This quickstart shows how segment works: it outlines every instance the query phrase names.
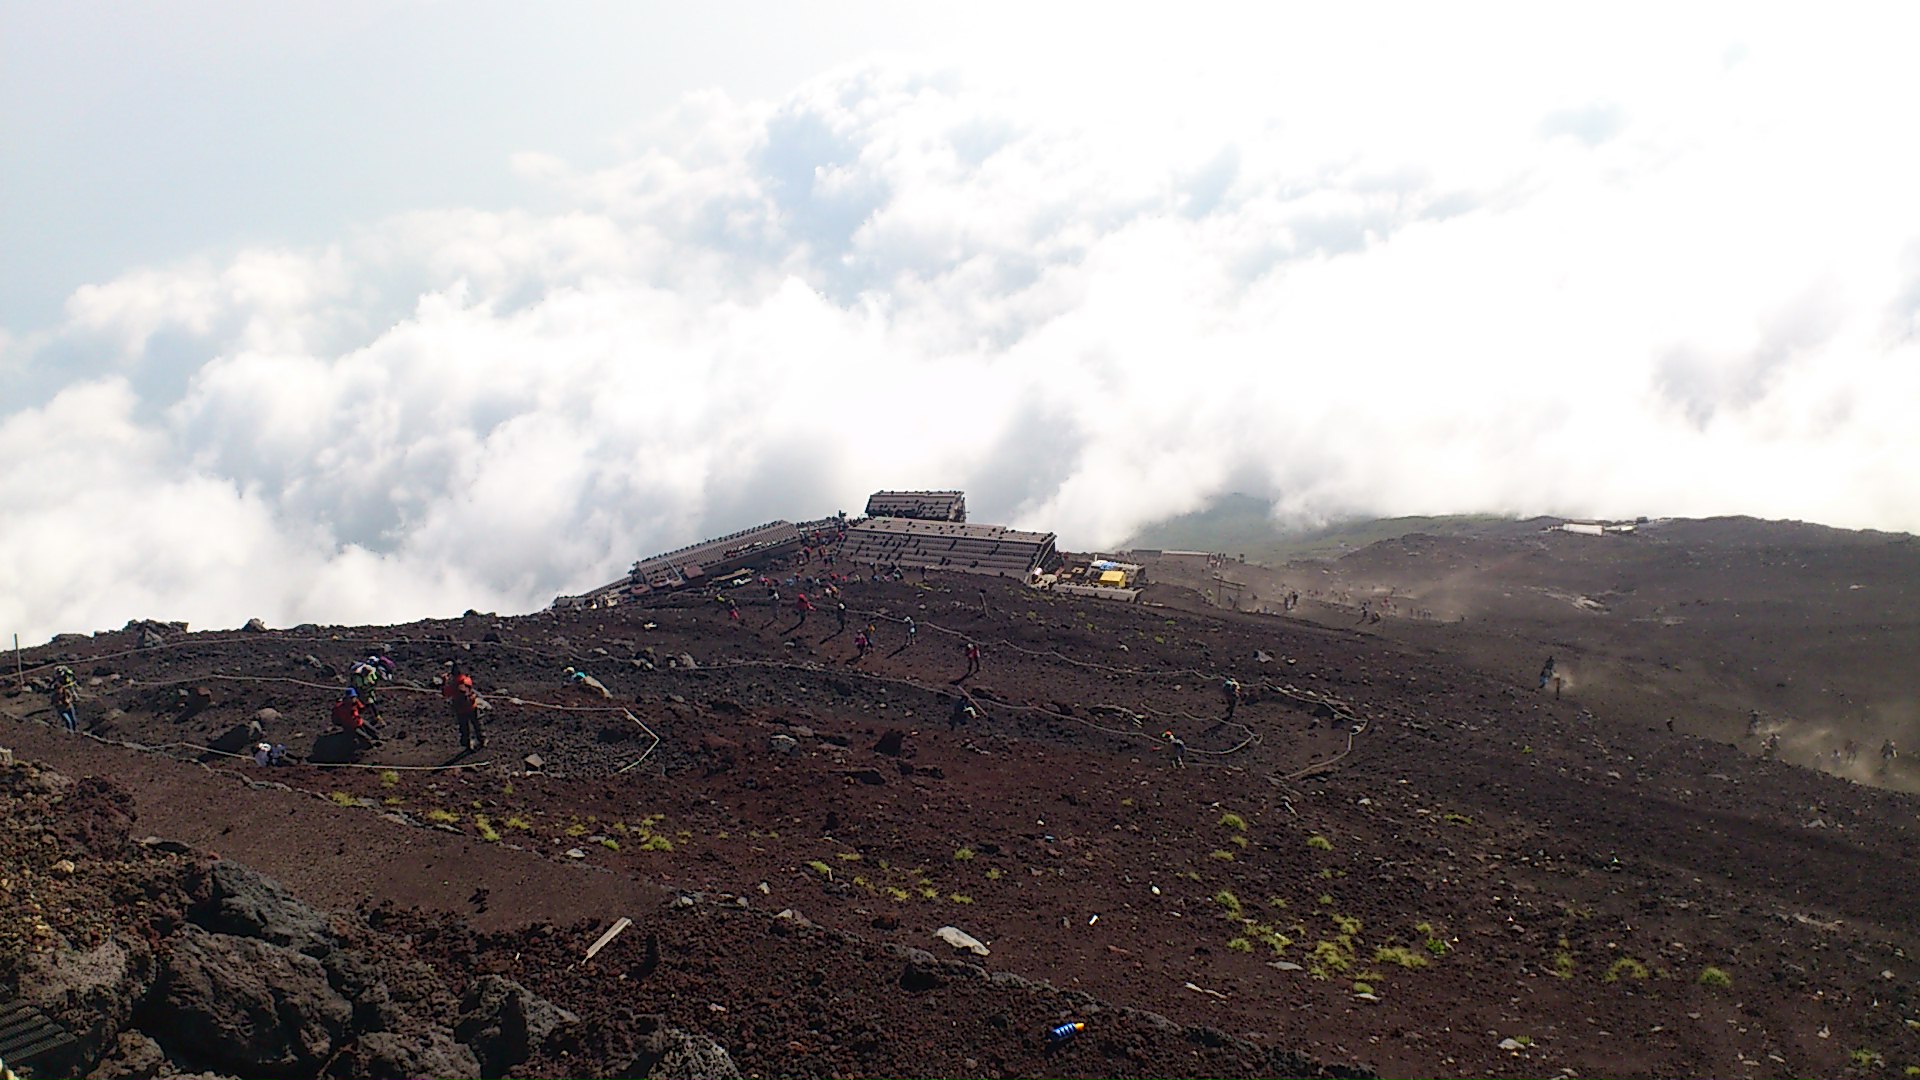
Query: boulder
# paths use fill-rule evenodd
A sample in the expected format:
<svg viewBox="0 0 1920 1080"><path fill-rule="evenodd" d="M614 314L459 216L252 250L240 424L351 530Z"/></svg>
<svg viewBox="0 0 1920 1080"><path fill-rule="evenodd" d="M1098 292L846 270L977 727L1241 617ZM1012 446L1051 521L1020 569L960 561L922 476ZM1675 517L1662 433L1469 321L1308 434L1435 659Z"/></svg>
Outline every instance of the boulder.
<svg viewBox="0 0 1920 1080"><path fill-rule="evenodd" d="M898 757L903 751L905 735L903 730L896 728L891 728L884 733L872 748L875 752L885 755Z"/></svg>
<svg viewBox="0 0 1920 1080"><path fill-rule="evenodd" d="M987 956L990 952L987 946L974 937L948 924L935 931L935 937L956 949L965 950L980 956Z"/></svg>
<svg viewBox="0 0 1920 1080"><path fill-rule="evenodd" d="M726 1049L706 1036L678 1028L660 1027L654 1031L632 1063L618 1074L623 1077L651 1080L740 1080L741 1073Z"/></svg>
<svg viewBox="0 0 1920 1080"><path fill-rule="evenodd" d="M165 644L165 637L150 629L141 629L136 646L141 649L150 649L159 647Z"/></svg>
<svg viewBox="0 0 1920 1080"><path fill-rule="evenodd" d="M482 1074L481 1065L471 1049L454 1039L445 1028L436 1026L406 1035L385 1031L364 1035L358 1039L355 1053L356 1065L351 1071L353 1075L373 1077L476 1077Z"/></svg>
<svg viewBox="0 0 1920 1080"><path fill-rule="evenodd" d="M773 753L790 756L797 752L799 745L798 740L786 735L777 734L770 737L770 748Z"/></svg>
<svg viewBox="0 0 1920 1080"><path fill-rule="evenodd" d="M191 924L172 937L145 1027L174 1058L253 1077L316 1071L348 1029L353 1011L347 1001L334 991L319 960L257 939L212 933Z"/></svg>
<svg viewBox="0 0 1920 1080"><path fill-rule="evenodd" d="M257 633L267 631L268 627L262 619L255 617L248 620L243 627L243 631Z"/></svg>
<svg viewBox="0 0 1920 1080"><path fill-rule="evenodd" d="M153 1080L169 1067L164 1051L154 1040L137 1030L125 1030L120 1033L116 1045L87 1076L89 1080Z"/></svg>
<svg viewBox="0 0 1920 1080"><path fill-rule="evenodd" d="M237 863L222 861L214 864L208 875L208 899L189 910L189 921L213 933L256 939L321 958L330 952L335 940L325 915L289 894L278 882Z"/></svg>
<svg viewBox="0 0 1920 1080"><path fill-rule="evenodd" d="M496 975L484 975L473 983L460 1002L460 1018L454 1029L454 1037L470 1047L481 1064L481 1076L497 1077L524 1061L564 1029L580 1024L579 1016L532 993L516 981Z"/></svg>
<svg viewBox="0 0 1920 1080"><path fill-rule="evenodd" d="M117 1048L120 1034L129 1025L136 1010L157 979L153 953L143 940L131 937L114 937L89 950L56 949L51 953L33 955L19 981L26 1003L40 1008L46 1016L72 1034L76 1041L35 1061L42 1075L76 1075Z"/></svg>

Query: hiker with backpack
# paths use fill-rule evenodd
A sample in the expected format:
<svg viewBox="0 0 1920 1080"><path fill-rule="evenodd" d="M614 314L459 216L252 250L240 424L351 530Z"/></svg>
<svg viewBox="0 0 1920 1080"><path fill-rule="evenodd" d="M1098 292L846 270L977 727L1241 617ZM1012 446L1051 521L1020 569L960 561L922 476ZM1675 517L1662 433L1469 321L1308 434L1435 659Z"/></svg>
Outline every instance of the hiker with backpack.
<svg viewBox="0 0 1920 1080"><path fill-rule="evenodd" d="M71 668L61 664L56 670L53 688L50 695L53 710L67 732L78 734L77 708L78 692L77 682Z"/></svg>
<svg viewBox="0 0 1920 1080"><path fill-rule="evenodd" d="M364 705L355 689L350 687L343 691L342 695L331 707L331 717L335 726L348 734L353 741L353 749L358 750L362 741L368 748L379 744L380 738L378 732L367 723Z"/></svg>
<svg viewBox="0 0 1920 1080"><path fill-rule="evenodd" d="M485 746L480 719L481 703L470 676L462 672L456 662L442 684L441 694L448 703L458 727L461 749L476 750Z"/></svg>

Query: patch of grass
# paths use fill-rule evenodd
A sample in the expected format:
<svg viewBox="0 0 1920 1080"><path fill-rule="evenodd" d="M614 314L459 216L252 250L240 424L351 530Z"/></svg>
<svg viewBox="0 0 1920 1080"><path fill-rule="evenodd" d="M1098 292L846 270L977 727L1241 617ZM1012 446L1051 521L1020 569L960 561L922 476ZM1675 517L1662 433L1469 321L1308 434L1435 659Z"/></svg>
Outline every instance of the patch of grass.
<svg viewBox="0 0 1920 1080"><path fill-rule="evenodd" d="M425 816L429 821L442 824L452 824L460 820L458 815L446 810L437 808L427 812Z"/></svg>
<svg viewBox="0 0 1920 1080"><path fill-rule="evenodd" d="M655 851L670 852L674 850L674 846L671 840L663 836L654 835L647 838L640 844L639 850L646 851Z"/></svg>
<svg viewBox="0 0 1920 1080"><path fill-rule="evenodd" d="M646 830L651 830L664 820L664 814L652 814L642 818L639 824L639 828ZM778 833L769 833L770 837L774 839L778 839Z"/></svg>
<svg viewBox="0 0 1920 1080"><path fill-rule="evenodd" d="M496 830L487 816L483 814L477 814L473 817L478 835L483 841L492 842L498 842L501 838L501 834Z"/></svg>
<svg viewBox="0 0 1920 1080"><path fill-rule="evenodd" d="M1443 816L1443 821L1449 824L1461 826L1470 826L1475 822L1471 816L1454 812L1449 812Z"/></svg>
<svg viewBox="0 0 1920 1080"><path fill-rule="evenodd" d="M1453 948L1446 940L1436 937L1430 937L1425 942L1425 947L1429 953L1437 957L1443 957Z"/></svg>
<svg viewBox="0 0 1920 1080"><path fill-rule="evenodd" d="M390 788L398 785L400 778L396 770L389 769L381 771L378 775L381 786Z"/></svg>
<svg viewBox="0 0 1920 1080"><path fill-rule="evenodd" d="M1333 871L1329 868L1322 868L1317 875L1319 879L1329 881L1334 879Z"/></svg>
<svg viewBox="0 0 1920 1080"><path fill-rule="evenodd" d="M905 901L910 898L910 894L904 889L894 886L887 886L882 891L891 898L897 901Z"/></svg>
<svg viewBox="0 0 1920 1080"><path fill-rule="evenodd" d="M920 897L925 900L936 900L940 898L940 893L938 889L930 885L921 885L918 889Z"/></svg>
<svg viewBox="0 0 1920 1080"><path fill-rule="evenodd" d="M1849 1052L1849 1061L1854 1067L1862 1069L1884 1067L1884 1058L1878 1051L1862 1047Z"/></svg>
<svg viewBox="0 0 1920 1080"><path fill-rule="evenodd" d="M1135 806L1135 801L1130 797L1124 798L1120 801L1120 806L1129 808Z"/></svg>
<svg viewBox="0 0 1920 1080"><path fill-rule="evenodd" d="M1415 925L1414 929L1416 933L1425 936L1431 936L1434 932L1432 925L1428 922L1423 921Z"/></svg>
<svg viewBox="0 0 1920 1080"><path fill-rule="evenodd" d="M381 801L384 806L395 807L403 805L404 801L400 796L387 796Z"/></svg>
<svg viewBox="0 0 1920 1080"><path fill-rule="evenodd" d="M1331 919L1342 936L1350 938L1357 935L1362 927L1362 921L1356 917L1335 914Z"/></svg>
<svg viewBox="0 0 1920 1080"><path fill-rule="evenodd" d="M507 828L523 831L531 831L532 823L528 818L518 815L512 815L505 819L504 823Z"/></svg>
<svg viewBox="0 0 1920 1080"><path fill-rule="evenodd" d="M1318 898L1317 902L1323 906L1332 906L1335 902L1331 894L1326 894L1322 893Z"/></svg>
<svg viewBox="0 0 1920 1080"><path fill-rule="evenodd" d="M1602 980L1607 983L1618 982L1623 978L1635 981L1643 981L1648 978L1649 972L1645 964L1631 957L1623 956L1615 961L1609 968Z"/></svg>
<svg viewBox="0 0 1920 1080"><path fill-rule="evenodd" d="M1696 980L1698 984L1713 989L1728 989L1733 984L1730 975L1722 969L1714 966L1706 966L1699 974Z"/></svg>
<svg viewBox="0 0 1920 1080"><path fill-rule="evenodd" d="M1562 949L1556 952L1553 959L1552 974L1556 977L1564 979L1571 978L1575 970L1575 959L1571 952Z"/></svg>
<svg viewBox="0 0 1920 1080"><path fill-rule="evenodd" d="M1366 994L1370 995L1374 994L1374 987L1369 983L1362 981L1355 981L1352 985L1353 992L1357 994Z"/></svg>
<svg viewBox="0 0 1920 1080"><path fill-rule="evenodd" d="M955 904L969 905L975 902L974 898L969 895L956 893L950 894L948 899Z"/></svg>
<svg viewBox="0 0 1920 1080"><path fill-rule="evenodd" d="M1321 851L1331 851L1333 847L1332 843L1324 835L1314 834L1307 839L1306 844L1310 849Z"/></svg>
<svg viewBox="0 0 1920 1080"><path fill-rule="evenodd" d="M334 791L329 793L328 798L333 802L342 806L352 807L358 805L358 798L350 793L343 791Z"/></svg>
<svg viewBox="0 0 1920 1080"><path fill-rule="evenodd" d="M575 822L568 825L563 832L569 837L580 837L586 835L588 831L587 827L583 823Z"/></svg>
<svg viewBox="0 0 1920 1080"><path fill-rule="evenodd" d="M1220 825L1237 832L1245 832L1247 828L1246 822L1242 816L1231 812L1223 812L1219 820Z"/></svg>
<svg viewBox="0 0 1920 1080"><path fill-rule="evenodd" d="M620 851L620 846L619 841L612 837L602 837L599 841L600 845L612 851Z"/></svg>
<svg viewBox="0 0 1920 1080"><path fill-rule="evenodd" d="M1266 902L1269 907L1280 909L1286 909L1288 906L1288 902L1284 897L1274 896L1269 898Z"/></svg>
<svg viewBox="0 0 1920 1080"><path fill-rule="evenodd" d="M1198 872L1190 870L1176 873L1175 877L1189 880L1195 882L1199 882L1201 878Z"/></svg>
<svg viewBox="0 0 1920 1080"><path fill-rule="evenodd" d="M502 784L502 795L511 796L514 792L514 787L511 781L507 781Z"/></svg>
<svg viewBox="0 0 1920 1080"><path fill-rule="evenodd" d="M1326 978L1332 972L1344 972L1350 966L1350 957L1347 951L1335 942L1322 940L1316 943L1309 957L1309 971L1317 977Z"/></svg>
<svg viewBox="0 0 1920 1080"><path fill-rule="evenodd" d="M818 874L829 879L832 879L832 868L826 863L819 860L811 860L804 865L813 870Z"/></svg>
<svg viewBox="0 0 1920 1080"><path fill-rule="evenodd" d="M1235 834L1228 837L1228 842L1243 850L1247 848L1249 841L1244 835Z"/></svg>
<svg viewBox="0 0 1920 1080"><path fill-rule="evenodd" d="M1210 853L1210 857L1216 860L1229 862L1234 861L1235 857L1234 853L1226 850L1215 850Z"/></svg>
<svg viewBox="0 0 1920 1080"><path fill-rule="evenodd" d="M1223 908L1228 916L1235 919L1243 918L1244 910L1242 903L1236 895L1229 890L1223 889L1213 894L1213 900Z"/></svg>
<svg viewBox="0 0 1920 1080"><path fill-rule="evenodd" d="M1237 936L1227 941L1226 946L1230 951L1245 952L1251 952L1253 948L1252 942L1244 936Z"/></svg>
<svg viewBox="0 0 1920 1080"><path fill-rule="evenodd" d="M1430 960L1424 955L1411 949L1399 946L1388 946L1375 949L1374 958L1376 962L1392 963L1403 968L1413 969L1427 966Z"/></svg>
<svg viewBox="0 0 1920 1080"><path fill-rule="evenodd" d="M1920 1077L1920 1065L1908 1065L1903 1071L1903 1075L1907 1077Z"/></svg>
<svg viewBox="0 0 1920 1080"><path fill-rule="evenodd" d="M952 856L954 860L963 862L972 860L976 857L976 853L969 847L964 846L955 850Z"/></svg>
<svg viewBox="0 0 1920 1080"><path fill-rule="evenodd" d="M619 836L626 836L628 833L628 828L623 821L614 821L609 827L609 831Z"/></svg>
<svg viewBox="0 0 1920 1080"><path fill-rule="evenodd" d="M1273 927L1252 922L1249 926L1248 932L1254 937L1269 946L1275 954L1279 954L1292 944L1292 940Z"/></svg>
<svg viewBox="0 0 1920 1080"><path fill-rule="evenodd" d="M861 861L862 857L859 853L847 852L838 853L836 857L840 860L848 862L856 862Z"/></svg>
<svg viewBox="0 0 1920 1080"><path fill-rule="evenodd" d="M1003 871L996 867L990 867L986 872L987 879L995 881L1000 880L1003 875Z"/></svg>

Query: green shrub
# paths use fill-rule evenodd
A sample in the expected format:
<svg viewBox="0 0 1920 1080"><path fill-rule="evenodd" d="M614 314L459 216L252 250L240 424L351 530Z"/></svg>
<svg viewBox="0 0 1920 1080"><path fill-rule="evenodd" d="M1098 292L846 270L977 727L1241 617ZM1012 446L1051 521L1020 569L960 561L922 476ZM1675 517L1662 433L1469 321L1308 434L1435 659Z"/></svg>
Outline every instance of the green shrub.
<svg viewBox="0 0 1920 1080"><path fill-rule="evenodd" d="M1407 948L1398 946L1376 948L1374 956L1376 962L1391 963L1404 968L1419 968L1429 965L1428 957Z"/></svg>
<svg viewBox="0 0 1920 1080"><path fill-rule="evenodd" d="M1232 862L1235 858L1234 853L1224 850L1215 850L1210 853L1210 857L1216 860Z"/></svg>
<svg viewBox="0 0 1920 1080"><path fill-rule="evenodd" d="M1446 940L1436 937L1430 937L1425 942L1425 946L1428 952L1437 957L1442 957L1451 950L1451 946Z"/></svg>
<svg viewBox="0 0 1920 1080"><path fill-rule="evenodd" d="M971 861L976 857L976 853L969 847L962 847L953 852L953 859L957 861Z"/></svg>
<svg viewBox="0 0 1920 1080"><path fill-rule="evenodd" d="M1553 961L1553 976L1564 979L1572 977L1575 969L1575 958L1570 952L1563 950L1556 952Z"/></svg>
<svg viewBox="0 0 1920 1080"><path fill-rule="evenodd" d="M619 841L611 837L602 837L598 842L604 847L613 851L620 851L620 846Z"/></svg>
<svg viewBox="0 0 1920 1080"><path fill-rule="evenodd" d="M1238 832L1245 832L1247 827L1245 820L1242 816L1231 812L1225 812L1220 816L1219 825Z"/></svg>
<svg viewBox="0 0 1920 1080"><path fill-rule="evenodd" d="M482 814L475 814L474 819L477 832L482 840L489 842L498 842L501 837L499 832L495 829L487 816Z"/></svg>
<svg viewBox="0 0 1920 1080"><path fill-rule="evenodd" d="M674 846L671 840L663 836L654 835L645 839L640 846L640 850L647 851L657 851L670 852L674 850Z"/></svg>
<svg viewBox="0 0 1920 1080"><path fill-rule="evenodd" d="M824 862L819 860L811 860L804 865L813 870L818 874L824 877L831 879L832 875L832 870L830 866Z"/></svg>
<svg viewBox="0 0 1920 1080"><path fill-rule="evenodd" d="M1310 955L1310 969L1316 976L1325 977L1330 972L1346 971L1349 966L1350 961L1347 951L1335 942L1322 940L1316 943Z"/></svg>
<svg viewBox="0 0 1920 1080"><path fill-rule="evenodd" d="M1240 952L1251 952L1254 947L1247 937L1239 936L1227 940L1226 947L1230 950Z"/></svg>
<svg viewBox="0 0 1920 1080"><path fill-rule="evenodd" d="M1706 966L1697 977L1698 984L1714 989L1725 989L1730 988L1732 981L1727 972L1715 966Z"/></svg>
<svg viewBox="0 0 1920 1080"><path fill-rule="evenodd" d="M1242 918L1244 910L1241 902L1233 892L1223 889L1213 895L1214 901L1222 907L1231 918L1238 919Z"/></svg>
<svg viewBox="0 0 1920 1080"><path fill-rule="evenodd" d="M379 772L379 781L382 787L395 787L399 782L400 778L398 773L390 768Z"/></svg>
<svg viewBox="0 0 1920 1080"><path fill-rule="evenodd" d="M950 901L957 904L968 905L975 903L974 898L969 895L956 893L949 896Z"/></svg>
<svg viewBox="0 0 1920 1080"><path fill-rule="evenodd" d="M508 816L504 823L509 828L523 831L527 831L531 830L532 824L528 818L518 815Z"/></svg>
<svg viewBox="0 0 1920 1080"><path fill-rule="evenodd" d="M1649 977L1649 971L1645 965L1632 957L1623 956L1612 964L1603 978L1603 982L1614 983L1624 978L1635 981L1643 981Z"/></svg>
<svg viewBox="0 0 1920 1080"><path fill-rule="evenodd" d="M1362 981L1355 981L1352 985L1353 992L1356 994L1361 994L1374 995L1374 987L1369 983Z"/></svg>
<svg viewBox="0 0 1920 1080"><path fill-rule="evenodd" d="M1331 851L1333 847L1332 843L1325 837L1319 834L1314 834L1307 839L1306 844L1310 849L1321 851Z"/></svg>
<svg viewBox="0 0 1920 1080"><path fill-rule="evenodd" d="M342 806L353 807L359 805L358 798L350 793L343 791L333 791L327 796L331 801Z"/></svg>
<svg viewBox="0 0 1920 1080"><path fill-rule="evenodd" d="M986 872L987 879L996 881L1001 879L1003 875L1003 871L996 867L990 867Z"/></svg>
<svg viewBox="0 0 1920 1080"><path fill-rule="evenodd" d="M459 820L459 816L449 811L437 808L427 812L425 816L430 821L442 824L453 824Z"/></svg>
<svg viewBox="0 0 1920 1080"><path fill-rule="evenodd" d="M1884 1058L1880 1053L1869 1048L1859 1048L1850 1052L1849 1059L1853 1066L1860 1069L1877 1068L1884 1066Z"/></svg>

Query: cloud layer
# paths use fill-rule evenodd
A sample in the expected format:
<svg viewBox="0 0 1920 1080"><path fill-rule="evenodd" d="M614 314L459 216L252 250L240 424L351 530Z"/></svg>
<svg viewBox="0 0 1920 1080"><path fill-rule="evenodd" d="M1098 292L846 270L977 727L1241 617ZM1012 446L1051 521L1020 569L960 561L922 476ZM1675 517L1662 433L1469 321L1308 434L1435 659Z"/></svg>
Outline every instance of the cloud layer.
<svg viewBox="0 0 1920 1080"><path fill-rule="evenodd" d="M1781 87L1796 58L1695 53L1615 97L1576 84L1551 100L1468 85L1445 102L1498 101L1498 112L1444 116L1436 101L1336 103L1237 99L1232 110L1094 119L959 75L882 62L835 72L768 103L698 93L633 133L622 161L590 170L529 152L514 165L553 193L551 213L429 209L370 224L322 249L255 248L228 259L144 268L74 292L58 327L0 334L1 625L30 639L152 615L217 625L398 619L467 609L525 610L614 576L636 557L765 519L851 510L875 487L965 487L976 518L1059 531L1067 547L1095 548L1230 489L1270 496L1280 517L1483 511L1772 516L1919 530L1920 424L1920 171L1876 86Z"/></svg>

